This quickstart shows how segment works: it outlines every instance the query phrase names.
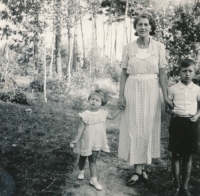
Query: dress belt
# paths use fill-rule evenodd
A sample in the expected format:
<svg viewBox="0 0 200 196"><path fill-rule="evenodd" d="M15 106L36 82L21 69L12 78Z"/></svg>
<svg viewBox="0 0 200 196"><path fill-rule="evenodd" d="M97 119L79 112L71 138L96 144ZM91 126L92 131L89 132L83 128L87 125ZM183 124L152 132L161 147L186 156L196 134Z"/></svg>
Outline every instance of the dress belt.
<svg viewBox="0 0 200 196"><path fill-rule="evenodd" d="M158 79L158 75L156 74L139 74L135 75L129 75L130 78L138 78L136 79L143 78L151 78Z"/></svg>

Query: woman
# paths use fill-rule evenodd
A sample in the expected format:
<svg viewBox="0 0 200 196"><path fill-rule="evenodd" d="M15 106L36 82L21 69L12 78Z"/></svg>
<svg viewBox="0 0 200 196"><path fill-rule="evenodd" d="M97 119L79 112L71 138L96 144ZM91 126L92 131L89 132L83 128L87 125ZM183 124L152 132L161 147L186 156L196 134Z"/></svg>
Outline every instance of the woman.
<svg viewBox="0 0 200 196"><path fill-rule="evenodd" d="M118 157L130 162L135 168L135 172L126 185L134 185L141 178L147 181L148 177L145 171L145 164L151 164L152 158L160 158L160 139L161 117L160 85L161 86L165 103L172 107L173 107L172 103L167 96L167 79L165 71L166 62L164 45L161 43L152 39L149 35L154 35L156 27L155 22L151 16L147 14L140 14L134 21L134 29L137 31L135 35L139 36L137 40L128 44L124 48L122 60L122 70L120 82L119 105L121 109L125 108L124 112L122 112L119 142ZM159 77L159 83L157 82Z"/></svg>

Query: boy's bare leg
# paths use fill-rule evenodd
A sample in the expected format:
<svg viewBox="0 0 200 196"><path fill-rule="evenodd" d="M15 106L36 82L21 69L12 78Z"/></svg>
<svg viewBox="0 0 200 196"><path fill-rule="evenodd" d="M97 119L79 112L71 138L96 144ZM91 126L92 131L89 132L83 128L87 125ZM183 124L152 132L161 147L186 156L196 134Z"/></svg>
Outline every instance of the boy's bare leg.
<svg viewBox="0 0 200 196"><path fill-rule="evenodd" d="M183 189L187 189L188 188L188 184L190 177L192 166L192 155L190 154L188 155L186 155L182 156L182 187Z"/></svg>
<svg viewBox="0 0 200 196"><path fill-rule="evenodd" d="M175 186L177 189L180 189L180 173L181 159L180 155L176 153L172 153L172 170L174 178Z"/></svg>

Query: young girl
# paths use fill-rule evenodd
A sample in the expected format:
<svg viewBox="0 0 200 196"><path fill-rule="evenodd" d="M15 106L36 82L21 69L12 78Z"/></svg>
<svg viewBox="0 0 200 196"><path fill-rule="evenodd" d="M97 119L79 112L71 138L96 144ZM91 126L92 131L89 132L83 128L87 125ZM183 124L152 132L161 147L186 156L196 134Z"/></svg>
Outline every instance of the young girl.
<svg viewBox="0 0 200 196"><path fill-rule="evenodd" d="M90 185L94 186L97 190L101 190L102 186L98 183L97 178L96 160L98 155L99 151L103 151L108 153L110 152L106 135L106 130L105 123L106 119L112 120L117 117L121 110L117 109L112 115L105 110L101 109L101 106L104 106L107 102L107 97L105 93L101 90L96 90L90 94L88 98L89 104L88 110L78 114L82 117L80 123L78 127L78 132L76 138L70 144L71 147L74 147L74 152L80 154L79 163L79 172L78 179L84 179L84 172L85 164L87 157L88 157L91 176Z"/></svg>

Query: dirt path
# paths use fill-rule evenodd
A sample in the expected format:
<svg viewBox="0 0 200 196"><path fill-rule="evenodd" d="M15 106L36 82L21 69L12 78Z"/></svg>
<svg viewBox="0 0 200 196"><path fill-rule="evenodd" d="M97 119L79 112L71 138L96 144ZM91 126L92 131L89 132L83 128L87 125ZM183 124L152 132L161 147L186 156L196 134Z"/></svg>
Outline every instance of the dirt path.
<svg viewBox="0 0 200 196"><path fill-rule="evenodd" d="M125 185L126 181L128 178L130 168L128 164L122 160L117 158L117 154L119 129L120 117L118 116L115 120L107 122L107 135L109 143L111 150L111 154L103 153L101 152L98 157L97 163L98 175L98 179L99 183L103 186L103 190L98 191L93 187L89 185L90 176L88 160L86 163L85 174L85 180L77 180L78 170L78 166L76 162L75 168L73 173L69 175L66 181L66 186L64 187L63 196L122 196L135 195L139 195L136 190L132 188ZM108 109L112 110L113 106L109 104ZM112 103L116 104L116 100ZM78 163L78 156L77 161Z"/></svg>
<svg viewBox="0 0 200 196"><path fill-rule="evenodd" d="M168 142L168 135L169 117L164 111L164 104L162 107L163 112L161 117L162 121L161 130L161 159L153 159L151 164L146 167L150 179L148 184L142 183L133 187L127 187L126 184L127 180L131 177L133 170L128 163L122 160L117 157L118 144L119 134L120 116L112 121L107 121L107 135L111 151L111 154L104 153L100 153L98 157L97 163L98 175L98 180L103 187L104 190L98 191L93 187L89 185L90 177L88 162L86 163L85 174L85 180L77 180L78 172L78 157L75 165L74 170L71 174L67 174L66 180L66 184L63 188L63 192L62 196L136 196L170 196L174 195L173 189L174 189L172 172L171 171L171 163L170 156L167 150ZM200 153L195 155L194 154L193 165L193 170L191 176L190 182L188 187L190 191L193 196L200 196L200 189L199 191L200 183L200 175L199 158ZM116 104L116 99L112 99L107 107L111 112Z"/></svg>

